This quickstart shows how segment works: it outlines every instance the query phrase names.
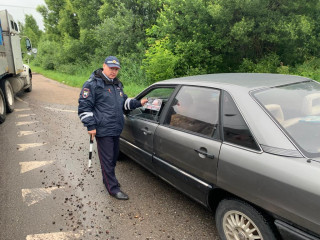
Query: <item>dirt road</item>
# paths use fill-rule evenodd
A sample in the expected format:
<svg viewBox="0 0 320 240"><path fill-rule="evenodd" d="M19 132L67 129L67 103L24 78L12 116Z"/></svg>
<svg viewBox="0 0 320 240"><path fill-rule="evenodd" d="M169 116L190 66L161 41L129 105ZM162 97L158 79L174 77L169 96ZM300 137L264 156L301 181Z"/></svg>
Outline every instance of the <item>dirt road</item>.
<svg viewBox="0 0 320 240"><path fill-rule="evenodd" d="M130 201L119 201L109 196L102 182L99 160L95 148L93 156L93 165L92 169L87 169L89 138L77 115L77 101L81 89L66 86L46 78L38 74L33 75L33 92L18 95L14 112L8 115L6 121L0 125L0 230L0 240L24 240L105 239L122 239L126 240L137 239L169 239L173 240L192 239L210 240L217 239L213 216L208 211L144 169L129 159L123 159L117 163L116 173L123 189L130 197Z"/></svg>

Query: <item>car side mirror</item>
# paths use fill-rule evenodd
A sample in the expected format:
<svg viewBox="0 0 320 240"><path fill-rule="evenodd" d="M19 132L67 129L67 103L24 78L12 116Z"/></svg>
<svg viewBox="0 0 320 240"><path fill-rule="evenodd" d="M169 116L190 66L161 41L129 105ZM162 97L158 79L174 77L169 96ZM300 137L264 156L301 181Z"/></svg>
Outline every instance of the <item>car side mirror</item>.
<svg viewBox="0 0 320 240"><path fill-rule="evenodd" d="M30 51L32 50L32 46L31 42L29 38L26 38L26 47L27 51L31 52Z"/></svg>

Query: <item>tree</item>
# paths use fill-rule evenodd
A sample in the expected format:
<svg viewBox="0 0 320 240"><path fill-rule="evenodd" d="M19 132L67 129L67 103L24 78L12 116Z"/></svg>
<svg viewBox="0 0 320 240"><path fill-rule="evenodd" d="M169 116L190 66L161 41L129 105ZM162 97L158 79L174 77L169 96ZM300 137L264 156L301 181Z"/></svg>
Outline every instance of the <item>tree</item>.
<svg viewBox="0 0 320 240"><path fill-rule="evenodd" d="M133 1L128 0L124 1L118 1L104 0L104 3L101 7L99 13L101 19L104 19L102 23L96 28L96 38L100 46L97 50L96 53L102 57L110 54L124 56L131 56L139 62L142 59L147 47L146 35L145 30L155 23L157 12L159 8L159 1L152 0L144 1L137 0Z"/></svg>
<svg viewBox="0 0 320 240"><path fill-rule="evenodd" d="M37 11L41 14L43 18L46 36L49 40L52 40L59 41L59 36L61 36L61 34L58 28L58 26L60 18L60 10L64 8L66 4L66 0L45 0L45 2L47 6L41 5L37 7Z"/></svg>
<svg viewBox="0 0 320 240"><path fill-rule="evenodd" d="M24 37L28 37L31 40L32 44L33 47L37 47L41 38L42 34L42 32L39 28L36 21L32 15L25 15L25 23L24 25L20 25L20 32L21 36L23 36L22 40L25 40Z"/></svg>
<svg viewBox="0 0 320 240"><path fill-rule="evenodd" d="M137 23L139 20L131 11L127 9L122 4L122 8L119 8L116 15L105 20L102 24L98 26L95 32L97 41L100 46L97 54L104 56L112 54L115 55L127 55L138 52L137 44L145 39L145 34L142 29L137 26Z"/></svg>
<svg viewBox="0 0 320 240"><path fill-rule="evenodd" d="M146 57L143 61L146 72L147 78L149 79L149 83L153 83L163 79L167 79L171 78L175 76L175 67L179 58L171 52L167 46L170 42L168 38L163 38L165 39L155 41L155 43L150 47L146 53Z"/></svg>
<svg viewBox="0 0 320 240"><path fill-rule="evenodd" d="M255 64L271 60L270 69L276 69L275 62L278 58L278 67L281 63L293 65L301 63L312 56L319 56L319 24L315 24L319 21L320 2L316 0L295 0L290 2L282 0L217 0L213 1L203 0L165 0L163 9L160 13L155 25L147 30L151 49L154 47L155 42L168 37L169 42L166 46L170 52L179 58L175 67L175 75L179 76L202 73L223 72L233 72L243 68L244 59L247 67L249 62ZM145 66L147 71L149 66Z"/></svg>
<svg viewBox="0 0 320 240"><path fill-rule="evenodd" d="M208 11L208 5L206 0L166 0L155 25L147 31L151 45L150 48L153 48L157 40L168 38L169 42L165 45L168 47L168 51L174 54L179 59L176 63L175 70L175 76L181 76L209 72L213 72L217 70L217 65L221 62L221 57L219 51L223 39L219 39L215 41L217 37L212 24L212 19ZM147 72L148 70L148 66L144 66Z"/></svg>
<svg viewBox="0 0 320 240"><path fill-rule="evenodd" d="M80 36L80 30L78 22L78 16L70 0L64 0L66 1L64 9L59 10L59 18L57 27L61 35L63 36L67 35L77 40Z"/></svg>
<svg viewBox="0 0 320 240"><path fill-rule="evenodd" d="M47 7L41 5L38 10L44 18L45 32L42 37L44 54L53 54L48 50L49 43L56 43L60 50L55 53L55 60L50 66L61 70L64 64L63 72L72 65L80 63L101 62L106 55L117 55L126 66L136 68L141 64L150 81L171 77L220 72L253 71L263 71L278 72L280 67L282 72L288 72L289 67L303 64L307 60L320 58L320 27L318 23L320 19L320 0L213 0L79 0L45 0ZM130 65L134 61L135 65Z"/></svg>
<svg viewBox="0 0 320 240"><path fill-rule="evenodd" d="M78 22L80 29L90 29L94 28L102 22L99 17L98 12L103 3L102 0L71 0L72 4L75 11L78 17Z"/></svg>

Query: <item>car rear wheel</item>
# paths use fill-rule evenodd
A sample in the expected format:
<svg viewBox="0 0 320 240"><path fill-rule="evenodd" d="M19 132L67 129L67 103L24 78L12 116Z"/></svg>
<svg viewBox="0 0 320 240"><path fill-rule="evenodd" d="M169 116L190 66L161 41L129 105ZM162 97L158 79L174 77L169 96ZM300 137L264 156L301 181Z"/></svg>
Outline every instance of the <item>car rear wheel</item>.
<svg viewBox="0 0 320 240"><path fill-rule="evenodd" d="M260 211L255 208L249 204L243 201L236 199L225 199L220 202L217 208L215 217L216 221L217 229L221 239L224 240L276 240L274 233L271 226L267 220Z"/></svg>
<svg viewBox="0 0 320 240"><path fill-rule="evenodd" d="M6 109L5 98L3 93L0 87L0 124L4 122L6 117Z"/></svg>
<svg viewBox="0 0 320 240"><path fill-rule="evenodd" d="M4 80L3 82L2 80L1 88L3 92L5 98L6 106L6 112L9 113L13 112L14 108L14 94L13 89L9 81L8 80Z"/></svg>

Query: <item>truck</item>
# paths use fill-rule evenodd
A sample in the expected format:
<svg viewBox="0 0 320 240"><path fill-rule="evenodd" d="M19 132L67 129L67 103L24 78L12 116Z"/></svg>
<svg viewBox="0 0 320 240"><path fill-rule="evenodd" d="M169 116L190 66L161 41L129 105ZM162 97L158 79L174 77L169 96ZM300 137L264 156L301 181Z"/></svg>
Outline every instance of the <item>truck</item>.
<svg viewBox="0 0 320 240"><path fill-rule="evenodd" d="M17 23L14 21L13 16L9 14L7 10L1 10L0 13L0 124L4 122L6 118L6 114L14 111L15 94L21 91L32 92L32 71L28 65L23 64L21 47L20 43L21 37L20 37ZM31 41L26 37L26 45L27 51L32 51Z"/></svg>

